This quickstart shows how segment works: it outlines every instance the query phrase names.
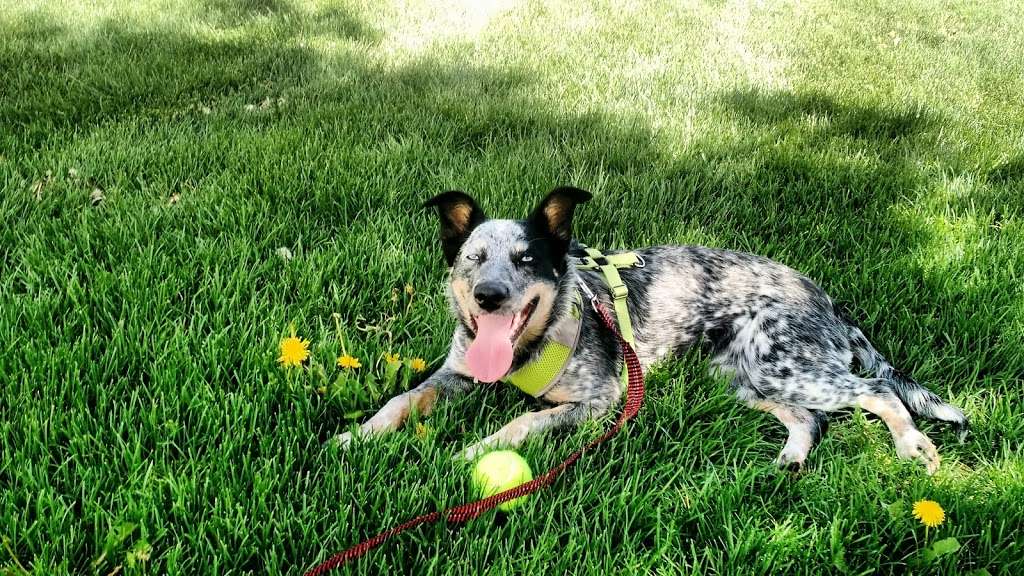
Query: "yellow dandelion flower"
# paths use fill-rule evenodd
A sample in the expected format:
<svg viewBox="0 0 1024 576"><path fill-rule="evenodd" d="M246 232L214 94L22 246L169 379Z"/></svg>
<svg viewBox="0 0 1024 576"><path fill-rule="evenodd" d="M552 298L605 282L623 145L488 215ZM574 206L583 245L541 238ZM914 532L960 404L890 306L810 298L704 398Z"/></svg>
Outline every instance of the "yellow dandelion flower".
<svg viewBox="0 0 1024 576"><path fill-rule="evenodd" d="M410 296L414 295L415 291L414 287L409 283L407 283L404 288L405 293Z"/></svg>
<svg viewBox="0 0 1024 576"><path fill-rule="evenodd" d="M422 372L426 369L426 365L425 361L421 358L414 358L409 361L409 366L413 371L418 372Z"/></svg>
<svg viewBox="0 0 1024 576"><path fill-rule="evenodd" d="M357 369L362 366L358 358L351 356L347 354L344 354L337 359L337 365L342 368L349 369Z"/></svg>
<svg viewBox="0 0 1024 576"><path fill-rule="evenodd" d="M277 361L284 366L300 366L309 356L309 341L294 336L290 336L281 340L280 345L280 356Z"/></svg>
<svg viewBox="0 0 1024 576"><path fill-rule="evenodd" d="M914 503L913 508L913 515L925 526L931 528L937 527L943 523L945 516L944 510L937 502L929 500L921 500Z"/></svg>
<svg viewBox="0 0 1024 576"><path fill-rule="evenodd" d="M421 440L425 440L428 436L431 430L429 427L420 422L417 422L415 428L415 436Z"/></svg>
<svg viewBox="0 0 1024 576"><path fill-rule="evenodd" d="M396 353L392 354L393 353L386 353L384 356L385 361L389 364L398 364L401 359L400 355Z"/></svg>

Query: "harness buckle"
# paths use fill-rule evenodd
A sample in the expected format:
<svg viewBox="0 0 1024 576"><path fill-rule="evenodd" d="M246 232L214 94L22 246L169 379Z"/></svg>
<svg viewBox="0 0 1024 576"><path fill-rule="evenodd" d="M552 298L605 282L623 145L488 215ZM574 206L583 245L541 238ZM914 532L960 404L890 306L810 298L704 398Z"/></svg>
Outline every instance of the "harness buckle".
<svg viewBox="0 0 1024 576"><path fill-rule="evenodd" d="M611 287L612 294L614 299L618 300L626 297L628 293L628 287L624 284L618 284Z"/></svg>

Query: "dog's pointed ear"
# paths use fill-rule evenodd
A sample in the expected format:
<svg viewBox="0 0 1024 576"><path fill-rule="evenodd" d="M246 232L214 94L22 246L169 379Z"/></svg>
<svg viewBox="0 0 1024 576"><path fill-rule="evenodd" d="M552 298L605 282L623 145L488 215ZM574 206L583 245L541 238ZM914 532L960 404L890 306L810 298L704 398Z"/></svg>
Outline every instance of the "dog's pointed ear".
<svg viewBox="0 0 1024 576"><path fill-rule="evenodd" d="M574 187L560 187L551 191L545 198L534 210L529 218L531 225L542 232L548 237L557 253L556 257L561 258L568 250L572 236L572 221L576 205L589 201L592 197L591 193Z"/></svg>
<svg viewBox="0 0 1024 576"><path fill-rule="evenodd" d="M473 198L461 191L448 191L431 198L422 205L426 208L436 208L440 221L440 236L444 255L449 266L452 266L461 247L475 227L486 220L486 216Z"/></svg>

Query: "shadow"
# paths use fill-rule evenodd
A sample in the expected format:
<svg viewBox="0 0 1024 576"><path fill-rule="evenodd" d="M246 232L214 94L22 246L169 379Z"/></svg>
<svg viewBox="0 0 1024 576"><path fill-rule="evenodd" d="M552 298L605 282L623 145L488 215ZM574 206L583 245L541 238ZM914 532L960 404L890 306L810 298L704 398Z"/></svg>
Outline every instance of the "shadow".
<svg viewBox="0 0 1024 576"><path fill-rule="evenodd" d="M826 137L847 136L858 139L874 140L884 145L898 144L902 139L911 138L933 127L937 123L924 109L904 110L858 105L840 104L830 96L815 92L798 94L784 91L765 92L754 89L732 91L721 98L728 109L756 123L776 128L785 123L813 122L821 128L815 130Z"/></svg>
<svg viewBox="0 0 1024 576"><path fill-rule="evenodd" d="M1013 184L1020 185L1024 182L1024 155L1019 155L997 165L989 170L986 174L989 181L995 184L1004 185L1009 185Z"/></svg>
<svg viewBox="0 0 1024 576"><path fill-rule="evenodd" d="M155 115L177 119L225 97L258 104L269 94L278 94L309 83L315 73L318 57L300 38L313 35L341 41L373 43L381 36L341 6L333 5L311 14L298 11L288 0L209 0L198 7L199 13L193 16L193 29L161 23L101 21L85 29L74 28L46 10L21 13L5 33L6 48L0 52L0 67L12 72L5 75L6 96L0 100L0 113L14 132L13 144L34 149L52 137L53 131L97 125L124 115ZM226 14L230 16L231 24L244 30L239 34L216 34ZM266 22L252 23L258 16Z"/></svg>
<svg viewBox="0 0 1024 576"><path fill-rule="evenodd" d="M284 16L288 17L296 15L298 12L290 0L201 0L198 4L204 12L214 12L221 16L230 18L236 23L242 23L247 20L260 17L277 17Z"/></svg>
<svg viewBox="0 0 1024 576"><path fill-rule="evenodd" d="M349 10L341 6L329 4L318 8L312 18L312 28L319 33L325 33L337 37L369 43L377 43L384 35L378 30L369 26L361 19L357 17Z"/></svg>
<svg viewBox="0 0 1024 576"><path fill-rule="evenodd" d="M209 19L221 25L232 26L239 26L257 18L290 18L300 14L290 0L201 0L197 4Z"/></svg>
<svg viewBox="0 0 1024 576"><path fill-rule="evenodd" d="M959 198L958 208L964 211L974 209L984 213L987 224L998 230L1002 228L1005 220L1024 217L1024 155L1018 155L995 166L984 174L985 186L979 186L971 196Z"/></svg>

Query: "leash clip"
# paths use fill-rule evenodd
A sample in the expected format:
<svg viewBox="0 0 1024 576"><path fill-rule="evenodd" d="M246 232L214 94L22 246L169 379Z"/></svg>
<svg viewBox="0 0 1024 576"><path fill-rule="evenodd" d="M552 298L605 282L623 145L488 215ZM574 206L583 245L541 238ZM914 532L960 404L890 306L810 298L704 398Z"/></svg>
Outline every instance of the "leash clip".
<svg viewBox="0 0 1024 576"><path fill-rule="evenodd" d="M585 281L581 278L578 278L578 283L580 287L583 291L589 300L591 305L595 311L598 311L598 303L599 303L597 295L591 290Z"/></svg>

